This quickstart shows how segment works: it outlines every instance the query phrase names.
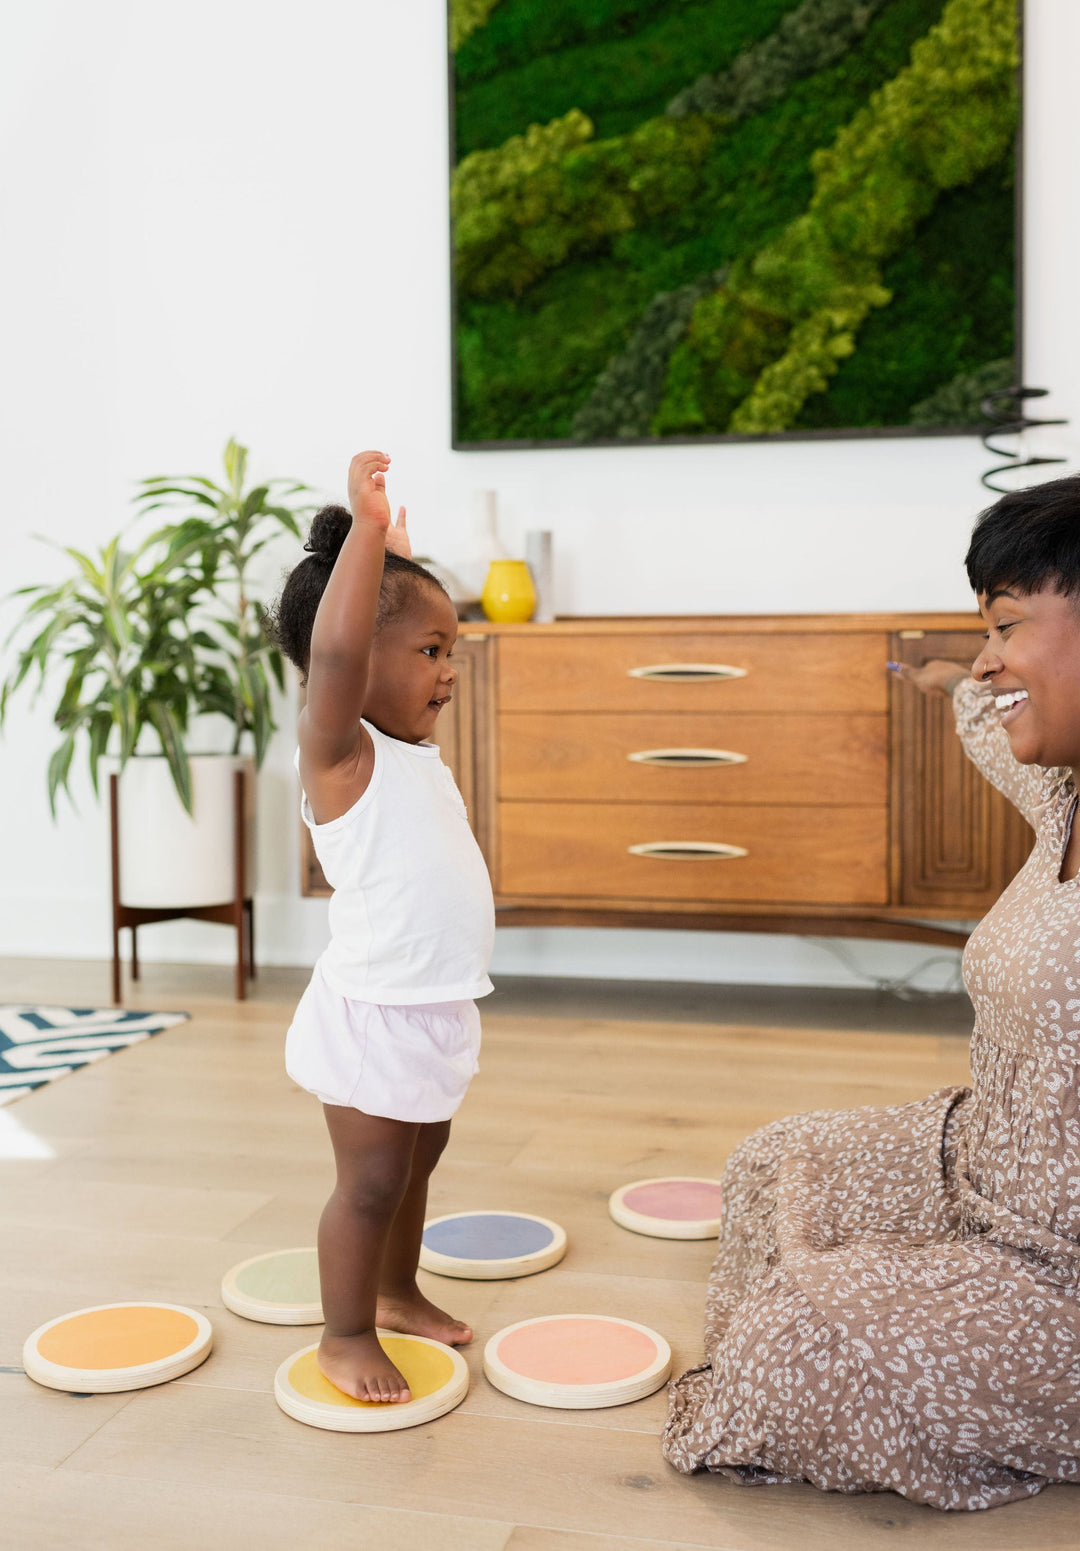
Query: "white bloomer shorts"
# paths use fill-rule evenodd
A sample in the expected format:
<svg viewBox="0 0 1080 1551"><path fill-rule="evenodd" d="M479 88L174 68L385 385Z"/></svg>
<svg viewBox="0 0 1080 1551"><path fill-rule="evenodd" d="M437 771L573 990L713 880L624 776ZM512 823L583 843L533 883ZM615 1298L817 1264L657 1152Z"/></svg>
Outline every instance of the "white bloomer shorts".
<svg viewBox="0 0 1080 1551"><path fill-rule="evenodd" d="M327 1104L357 1108L367 1114L411 1122L430 1123L448 1120L455 1114L478 1067L481 1016L474 1001L413 1005L384 1005L351 1000L330 987L319 964L298 1005L286 1039L285 1066L292 1081Z"/></svg>

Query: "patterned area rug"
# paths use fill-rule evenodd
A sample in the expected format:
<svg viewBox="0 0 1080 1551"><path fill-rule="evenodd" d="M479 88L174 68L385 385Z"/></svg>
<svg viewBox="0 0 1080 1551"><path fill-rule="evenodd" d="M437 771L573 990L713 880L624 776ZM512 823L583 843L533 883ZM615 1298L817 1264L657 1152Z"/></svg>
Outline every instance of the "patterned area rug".
<svg viewBox="0 0 1080 1551"><path fill-rule="evenodd" d="M50 1006L0 1005L0 1106L11 1103L33 1089L186 1020L189 1014L126 1011L121 1009L74 1008Z"/></svg>

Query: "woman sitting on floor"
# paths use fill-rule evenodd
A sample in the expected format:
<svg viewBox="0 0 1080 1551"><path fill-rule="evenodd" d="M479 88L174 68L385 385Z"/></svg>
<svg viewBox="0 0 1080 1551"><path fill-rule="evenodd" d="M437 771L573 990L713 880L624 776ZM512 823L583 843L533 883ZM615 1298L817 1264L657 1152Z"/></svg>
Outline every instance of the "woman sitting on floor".
<svg viewBox="0 0 1080 1551"><path fill-rule="evenodd" d="M688 1473L703 1467L747 1483L806 1481L843 1492L887 1490L946 1509L981 1509L1035 1494L1051 1481L1080 1481L1080 825L1074 824L1080 780L1080 476L1005 496L978 518L965 564L989 633L971 672L943 661L898 671L922 691L950 693L965 750L983 774L1019 808L1037 833L1034 852L966 945L963 977L975 1009L970 1088L950 1088L906 1105L798 1115L759 1130L738 1148L727 1165L725 1219L707 1293L706 1362L675 1382L663 1449L671 1464Z"/></svg>

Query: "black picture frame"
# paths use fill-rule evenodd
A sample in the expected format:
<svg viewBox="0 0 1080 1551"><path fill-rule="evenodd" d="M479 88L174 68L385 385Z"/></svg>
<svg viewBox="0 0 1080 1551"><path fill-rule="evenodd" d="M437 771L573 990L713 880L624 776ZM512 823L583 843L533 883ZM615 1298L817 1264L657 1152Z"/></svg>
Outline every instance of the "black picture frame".
<svg viewBox="0 0 1080 1551"><path fill-rule="evenodd" d="M968 424L811 427L762 432L704 431L700 433L579 438L511 437L492 439L460 435L460 408L459 339L460 305L455 275L456 257L453 210L451 206L448 230L448 260L450 281L451 449L459 451L506 451L719 445L726 444L877 440L982 436L992 427L989 418ZM1014 0L1020 61L1017 76L1019 111L1013 151L1013 289L1012 310L1014 385L1018 388L1024 381L1023 283L1024 267L1023 237L1024 181L1024 99L1023 80L1025 0ZM452 179L455 169L455 55L447 46L448 136L448 176ZM447 0L448 35L453 0Z"/></svg>

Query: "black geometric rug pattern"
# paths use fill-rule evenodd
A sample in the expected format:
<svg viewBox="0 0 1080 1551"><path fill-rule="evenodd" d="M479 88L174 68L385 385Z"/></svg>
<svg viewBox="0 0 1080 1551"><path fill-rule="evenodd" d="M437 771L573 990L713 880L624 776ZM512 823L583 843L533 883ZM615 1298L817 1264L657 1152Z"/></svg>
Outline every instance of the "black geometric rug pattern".
<svg viewBox="0 0 1080 1551"><path fill-rule="evenodd" d="M6 1105L44 1084L187 1020L187 1013L166 1013L32 1005L1 1005L0 1010L0 1106Z"/></svg>

